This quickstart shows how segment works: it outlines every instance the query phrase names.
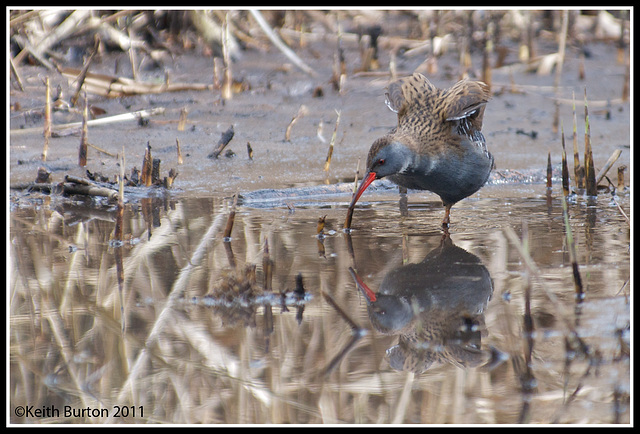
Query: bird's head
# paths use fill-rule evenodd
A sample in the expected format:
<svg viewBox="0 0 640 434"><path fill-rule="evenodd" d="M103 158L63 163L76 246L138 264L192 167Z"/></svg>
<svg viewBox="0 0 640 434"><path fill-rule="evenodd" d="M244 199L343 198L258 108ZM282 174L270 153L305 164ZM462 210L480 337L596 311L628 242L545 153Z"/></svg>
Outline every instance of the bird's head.
<svg viewBox="0 0 640 434"><path fill-rule="evenodd" d="M384 136L374 142L369 151L367 162L367 171L359 187L353 197L350 207L353 207L363 193L374 180L397 174L403 173L409 167L413 160L412 152L406 145L390 136Z"/></svg>

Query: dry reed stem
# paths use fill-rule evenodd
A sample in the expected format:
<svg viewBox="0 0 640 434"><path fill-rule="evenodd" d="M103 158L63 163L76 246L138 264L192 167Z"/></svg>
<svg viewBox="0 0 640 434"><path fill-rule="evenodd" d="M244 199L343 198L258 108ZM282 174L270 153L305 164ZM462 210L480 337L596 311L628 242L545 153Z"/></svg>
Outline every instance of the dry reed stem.
<svg viewBox="0 0 640 434"><path fill-rule="evenodd" d="M110 124L119 122L132 121L140 122L140 120L148 117L160 115L165 113L165 108L160 107L149 110L142 110L98 119L88 120L86 123L87 126L93 126ZM62 135L68 133L67 132L84 126L84 122L74 122L72 123L56 125L52 132L52 134ZM43 131L40 127L36 127L32 128L11 130L11 135L20 135Z"/></svg>
<svg viewBox="0 0 640 434"><path fill-rule="evenodd" d="M52 120L51 117L51 105L50 80L48 75L45 80L45 100L44 123L44 145L41 157L42 161L46 161L48 153L48 149L52 130L51 125Z"/></svg>
<svg viewBox="0 0 640 434"><path fill-rule="evenodd" d="M70 99L70 103L72 107L76 106L77 102L88 72L90 66L95 55L98 51L100 40L96 35L94 42L94 48L75 79L75 89Z"/></svg>
<svg viewBox="0 0 640 434"><path fill-rule="evenodd" d="M291 131L295 123L301 118L305 116L308 112L307 106L306 108L305 104L301 105L296 113L288 125L285 131L285 141L290 141Z"/></svg>
<svg viewBox="0 0 640 434"><path fill-rule="evenodd" d="M265 34L276 47L300 69L311 76L317 76L316 72L311 68L290 49L269 26L259 10L250 9L251 14Z"/></svg>
<svg viewBox="0 0 640 434"><path fill-rule="evenodd" d="M584 168L580 164L577 135L577 117L575 101L575 95L573 95L573 143L574 165L574 171L576 187L577 189L581 190L585 188L584 172Z"/></svg>
<svg viewBox="0 0 640 434"><path fill-rule="evenodd" d="M142 184L147 187L152 184L153 162L151 151L151 147L148 141L145 149L145 153L143 158L141 175L140 179Z"/></svg>
<svg viewBox="0 0 640 434"><path fill-rule="evenodd" d="M617 190L622 192L625 188L625 177L624 173L627 168L626 164L618 167L617 174Z"/></svg>
<svg viewBox="0 0 640 434"><path fill-rule="evenodd" d="M176 143L177 159L177 163L178 165L182 165L183 163L183 157L182 155L180 143L178 139L176 137Z"/></svg>
<svg viewBox="0 0 640 434"><path fill-rule="evenodd" d="M80 144L79 146L78 161L79 166L85 167L87 163L87 155L88 133L88 101L85 92L84 99L84 105L82 121L82 128Z"/></svg>
<svg viewBox="0 0 640 434"><path fill-rule="evenodd" d="M556 72L554 80L554 84L556 97L559 97L559 88L562 74L565 55L567 36L568 31L569 11L564 9L562 12L562 19L561 28L559 36L558 49L558 55L556 63ZM558 132L559 116L560 118L559 109L559 102L557 98L554 102L555 110L552 128L554 133Z"/></svg>
<svg viewBox="0 0 640 434"><path fill-rule="evenodd" d="M341 111L337 110L336 109L337 117L333 132L329 147L328 153L326 159L323 170L327 173L329 171L331 160L334 148L334 144L336 139L338 127L339 127L341 116Z"/></svg>
<svg viewBox="0 0 640 434"><path fill-rule="evenodd" d="M223 79L221 91L221 97L225 100L230 100L233 96L232 86L233 82L232 64L230 56L229 43L230 37L228 21L228 12L223 20L222 29L222 40L223 62Z"/></svg>
<svg viewBox="0 0 640 434"><path fill-rule="evenodd" d="M587 98L586 87L585 88L585 98L584 102L585 118L585 147L584 151L585 169L585 182L586 194L589 196L597 196L597 187L595 170L591 143L591 139L589 118Z"/></svg>

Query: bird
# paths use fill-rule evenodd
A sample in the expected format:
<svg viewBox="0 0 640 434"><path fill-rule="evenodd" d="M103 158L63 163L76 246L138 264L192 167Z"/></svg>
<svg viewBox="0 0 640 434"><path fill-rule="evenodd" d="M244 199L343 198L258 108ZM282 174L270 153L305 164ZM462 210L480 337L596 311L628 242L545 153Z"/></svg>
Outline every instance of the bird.
<svg viewBox="0 0 640 434"><path fill-rule="evenodd" d="M454 204L478 191L487 181L494 166L494 158L487 148L485 137L481 132L485 108L491 97L490 87L483 82L464 79L445 89L439 89L419 72L390 83L385 94L386 106L398 115L397 126L373 142L368 153L365 174L351 201L345 227L350 228L353 210L359 198L374 180L386 177L399 186L405 188L431 191L440 197L445 208L445 213L442 223L443 229L448 230L450 223L450 211Z"/></svg>
<svg viewBox="0 0 640 434"><path fill-rule="evenodd" d="M420 373L426 371L434 362L447 362L460 367L473 367L487 361L491 353L481 349L482 339L486 338L485 311L494 292L493 282L489 271L477 256L455 245L449 235L444 235L437 247L431 250L420 263L406 263L387 272L380 282L377 293L368 287L357 271L350 267L349 272L355 281L356 287L365 298L369 318L374 329L381 334L398 336L398 344L388 349L386 353L392 368Z"/></svg>

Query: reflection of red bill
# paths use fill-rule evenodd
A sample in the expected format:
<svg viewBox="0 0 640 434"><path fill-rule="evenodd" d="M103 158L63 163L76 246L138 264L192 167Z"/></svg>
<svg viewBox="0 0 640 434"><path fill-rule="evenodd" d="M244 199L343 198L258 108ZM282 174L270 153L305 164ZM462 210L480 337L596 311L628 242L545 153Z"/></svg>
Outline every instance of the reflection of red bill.
<svg viewBox="0 0 640 434"><path fill-rule="evenodd" d="M368 187L376 178L377 174L374 172L368 172L363 179L359 187L353 197L350 207L351 208L354 206L360 197Z"/></svg>
<svg viewBox="0 0 640 434"><path fill-rule="evenodd" d="M356 282L356 285L360 291L361 290L369 302L376 302L377 298L375 293L366 285L355 271L350 266L349 270L352 276Z"/></svg>

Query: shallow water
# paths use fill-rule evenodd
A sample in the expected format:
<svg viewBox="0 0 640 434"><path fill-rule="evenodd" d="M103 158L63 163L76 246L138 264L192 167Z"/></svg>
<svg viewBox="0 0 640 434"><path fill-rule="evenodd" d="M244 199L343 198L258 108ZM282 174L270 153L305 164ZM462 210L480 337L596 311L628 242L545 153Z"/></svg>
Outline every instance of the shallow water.
<svg viewBox="0 0 640 434"><path fill-rule="evenodd" d="M567 205L585 299L577 302L559 195L540 184L489 187L453 207L450 239L444 239L439 226L443 210L435 195L410 192L403 207L396 192L366 193L355 212L351 234L341 231L349 195L338 195L271 206L254 206L246 201L238 206L230 239L222 238L232 202L216 198L156 198L125 206L127 243L120 247L110 242L114 212L82 213L52 196L36 207L16 207L11 214L10 346L11 350L10 421L37 423L429 423L599 423L630 423L630 387L630 227L610 196L602 194L592 203L578 195ZM528 250L536 266L530 268L509 234L519 237L528 232ZM17 417L17 406L32 406L31 417ZM622 193L616 200L629 215L629 196ZM317 221L326 215L322 237L317 235Z"/></svg>

